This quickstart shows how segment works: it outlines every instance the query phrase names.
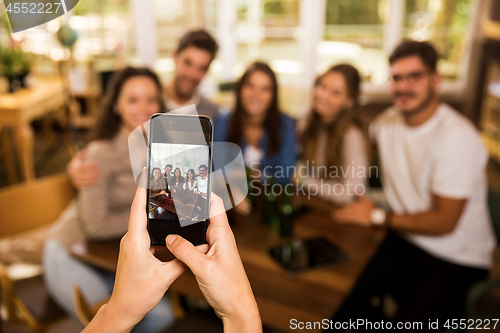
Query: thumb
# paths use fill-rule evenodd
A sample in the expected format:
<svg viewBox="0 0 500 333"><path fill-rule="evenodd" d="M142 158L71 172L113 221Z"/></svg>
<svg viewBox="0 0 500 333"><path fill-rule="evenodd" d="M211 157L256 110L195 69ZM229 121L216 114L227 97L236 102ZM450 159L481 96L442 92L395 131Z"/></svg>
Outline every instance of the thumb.
<svg viewBox="0 0 500 333"><path fill-rule="evenodd" d="M171 234L167 236L166 240L167 248L171 251L174 256L186 264L191 270L196 276L200 273L200 269L209 258L199 250L190 242L178 235Z"/></svg>

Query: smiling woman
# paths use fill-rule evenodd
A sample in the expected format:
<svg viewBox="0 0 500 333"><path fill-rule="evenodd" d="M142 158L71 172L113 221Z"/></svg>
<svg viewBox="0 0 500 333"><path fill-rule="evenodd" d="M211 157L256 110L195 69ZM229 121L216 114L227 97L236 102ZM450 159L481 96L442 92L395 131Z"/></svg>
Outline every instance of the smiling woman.
<svg viewBox="0 0 500 333"><path fill-rule="evenodd" d="M214 142L231 142L241 146L245 165L249 167L270 170L267 174L279 183L287 183L290 179L289 175L278 174L277 169L286 170L295 165L296 157L295 142L295 125L292 119L281 113L278 103L278 86L275 74L267 64L260 62L256 62L249 66L237 84L236 108L233 112L219 117L215 125ZM236 207L241 213L248 214L250 210L247 199L243 203Z"/></svg>
<svg viewBox="0 0 500 333"><path fill-rule="evenodd" d="M164 111L161 96L161 86L156 75L150 69L129 67L116 74L109 88L106 102L93 136L94 140L87 147L86 162L98 168L100 176L98 181L86 188L79 190L78 199L70 205L55 224L51 236L47 241L44 253L44 274L48 289L53 298L67 313L75 315L72 298L72 285L78 284L89 303L94 304L110 296L113 286L113 274L101 270L80 261L69 254L69 247L73 244L86 239L114 239L122 237L126 233L130 209L136 187L129 159L128 144L128 133L150 118L153 114ZM175 320L166 297L135 329L139 332L156 332L163 330ZM157 170L158 177L162 174Z"/></svg>
<svg viewBox="0 0 500 333"><path fill-rule="evenodd" d="M347 170L350 166L354 169L368 169L368 152L365 138L353 113L355 108L358 104L361 80L357 69L350 65L340 64L331 68L317 78L314 88L314 98L311 110L305 120L303 130L301 134L303 149L302 160L304 164L311 165L309 169L309 177L302 179L309 188L323 188L322 184L326 183L334 188L339 187L343 189L342 194L334 191L321 191L321 197L340 205L348 203L354 199L354 192L347 191L349 186L367 188L367 179L366 175L353 174L349 173L332 177L331 173L323 172L319 174L314 174L314 168L327 170L333 168Z"/></svg>
<svg viewBox="0 0 500 333"><path fill-rule="evenodd" d="M94 130L93 139L110 139L116 136L121 127L128 132L145 123L154 113L165 113L165 107L162 100L162 86L157 76L151 70L144 68L137 68L127 67L115 76L112 86L107 96L101 117Z"/></svg>

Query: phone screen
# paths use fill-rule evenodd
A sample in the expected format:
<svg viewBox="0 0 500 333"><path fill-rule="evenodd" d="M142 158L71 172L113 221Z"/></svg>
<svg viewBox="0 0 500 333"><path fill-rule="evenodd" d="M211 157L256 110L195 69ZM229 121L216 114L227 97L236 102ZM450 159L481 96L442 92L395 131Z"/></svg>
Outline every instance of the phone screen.
<svg viewBox="0 0 500 333"><path fill-rule="evenodd" d="M165 246L165 238L170 234L178 234L197 245L206 243L206 229L208 225L209 200L210 193L211 149L213 126L209 117L188 116L160 115L150 119L150 134L148 172L149 177L147 210L148 218L148 229L152 244Z"/></svg>

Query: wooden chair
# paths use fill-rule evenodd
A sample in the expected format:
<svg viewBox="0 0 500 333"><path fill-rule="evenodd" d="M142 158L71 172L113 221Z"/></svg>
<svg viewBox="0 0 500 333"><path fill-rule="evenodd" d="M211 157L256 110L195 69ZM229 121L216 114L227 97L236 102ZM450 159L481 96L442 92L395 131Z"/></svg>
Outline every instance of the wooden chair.
<svg viewBox="0 0 500 333"><path fill-rule="evenodd" d="M68 204L75 196L75 192L66 174L62 174L29 181L24 183L13 185L0 190L0 232L1 238L15 236L40 227L49 225L55 221ZM11 279L7 273L7 267L0 261L0 291L1 299L7 311L8 321L12 323L27 322L31 332L43 332L50 326L64 317L64 312L54 302L50 297L46 289L41 275L15 281Z"/></svg>
<svg viewBox="0 0 500 333"><path fill-rule="evenodd" d="M88 302L82 292L79 286L75 284L73 287L73 302L76 314L80 322L84 327L88 325L95 315L100 308L102 306L108 302L109 298L103 300L92 306L88 304Z"/></svg>
<svg viewBox="0 0 500 333"><path fill-rule="evenodd" d="M9 128L0 124L0 153L5 164L8 182L11 184L18 182L18 177L17 168L14 150L13 148L14 144Z"/></svg>
<svg viewBox="0 0 500 333"><path fill-rule="evenodd" d="M85 327L89 324L100 308L109 301L109 298L106 298L96 304L91 306L85 298L79 286L75 284L73 287L73 303L75 310L77 316L81 324ZM181 304L180 303L180 296L171 291L169 294L173 312L178 321L185 317L185 314Z"/></svg>

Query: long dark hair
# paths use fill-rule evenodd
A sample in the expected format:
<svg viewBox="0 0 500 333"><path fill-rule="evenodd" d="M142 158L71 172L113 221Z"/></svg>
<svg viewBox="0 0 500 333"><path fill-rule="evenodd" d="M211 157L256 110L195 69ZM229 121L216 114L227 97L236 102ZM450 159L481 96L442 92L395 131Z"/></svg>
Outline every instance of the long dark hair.
<svg viewBox="0 0 500 333"><path fill-rule="evenodd" d="M189 182L192 184L193 184L196 179L195 177L195 173L194 168L193 170L192 168L188 170L186 176L186 180L185 178L186 183ZM192 173L193 177L191 181L189 181L189 174Z"/></svg>
<svg viewBox="0 0 500 333"><path fill-rule="evenodd" d="M281 139L280 112L278 104L278 86L275 74L271 68L266 64L262 62L253 62L247 69L240 79L237 85L236 107L229 123L228 137L228 141L241 146L245 110L242 104L241 97L241 93L244 86L247 82L252 74L256 72L261 72L267 75L270 79L272 83L273 95L271 104L266 112L266 116L264 122L264 127L268 137L268 143L267 150L269 155L273 155L277 154L281 146Z"/></svg>
<svg viewBox="0 0 500 333"><path fill-rule="evenodd" d="M108 140L113 138L118 132L120 127L121 121L120 115L114 112L118 99L122 91L124 84L130 79L136 77L146 77L151 79L154 83L158 91L158 102L160 107L159 112L163 114L166 110L162 96L162 86L158 77L153 71L147 68L141 68L127 67L113 75L107 90L102 109L96 125L91 136L91 140L97 140L101 139Z"/></svg>
<svg viewBox="0 0 500 333"><path fill-rule="evenodd" d="M160 172L160 177L161 175L161 169L157 167L154 167L151 172L150 179L150 180L154 180L154 172L155 170L159 170Z"/></svg>
<svg viewBox="0 0 500 333"><path fill-rule="evenodd" d="M174 171L174 175L171 177L176 181L178 180L179 181L183 180L182 172L181 172L180 168L176 168ZM176 173L177 169L179 172L179 178L177 179Z"/></svg>
<svg viewBox="0 0 500 333"><path fill-rule="evenodd" d="M346 132L350 126L356 126L361 127L358 120L353 113L359 102L360 89L361 79L359 73L355 67L347 64L340 64L332 67L316 79L315 86L319 85L321 81L327 74L334 73L338 73L342 75L345 81L348 94L353 101L353 108L341 110L339 115L336 120L327 126L328 137L325 154L326 158L326 166L329 167L335 166L340 167L342 164L343 152L342 150L344 137ZM313 160L315 155L315 150L317 145L318 129L322 127L321 118L313 107L307 117L305 130L302 134L303 156L303 160Z"/></svg>

